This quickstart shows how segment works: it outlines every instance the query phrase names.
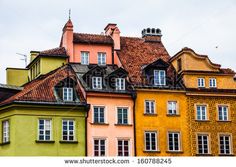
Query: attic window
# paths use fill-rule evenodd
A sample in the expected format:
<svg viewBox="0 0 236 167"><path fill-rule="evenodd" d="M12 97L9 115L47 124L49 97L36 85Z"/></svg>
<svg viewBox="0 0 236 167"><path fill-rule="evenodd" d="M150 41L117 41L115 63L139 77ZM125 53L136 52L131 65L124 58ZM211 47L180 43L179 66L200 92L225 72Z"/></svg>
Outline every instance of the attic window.
<svg viewBox="0 0 236 167"><path fill-rule="evenodd" d="M166 74L165 70L154 70L154 85L158 86L162 86L166 85Z"/></svg>
<svg viewBox="0 0 236 167"><path fill-rule="evenodd" d="M182 63L181 58L177 60L177 67L178 69L177 68L178 72L182 70Z"/></svg>
<svg viewBox="0 0 236 167"><path fill-rule="evenodd" d="M63 100L66 101L73 101L73 89L72 88L64 87L63 88Z"/></svg>

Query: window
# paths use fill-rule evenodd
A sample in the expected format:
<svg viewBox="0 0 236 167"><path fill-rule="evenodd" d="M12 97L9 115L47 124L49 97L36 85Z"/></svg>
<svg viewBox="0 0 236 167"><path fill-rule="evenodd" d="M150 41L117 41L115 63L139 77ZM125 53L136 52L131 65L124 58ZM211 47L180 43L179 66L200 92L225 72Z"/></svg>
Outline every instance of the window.
<svg viewBox="0 0 236 167"><path fill-rule="evenodd" d="M178 72L182 70L182 63L181 58L177 60L177 64Z"/></svg>
<svg viewBox="0 0 236 167"><path fill-rule="evenodd" d="M203 78L198 78L198 87L205 87L205 79Z"/></svg>
<svg viewBox="0 0 236 167"><path fill-rule="evenodd" d="M151 100L145 100L145 113L148 114L154 114L155 112L155 107L154 104L155 106L155 101Z"/></svg>
<svg viewBox="0 0 236 167"><path fill-rule="evenodd" d="M93 118L94 118L93 122L96 123L105 123L105 112L104 114L105 110L104 112L105 108L106 107L94 107L94 113Z"/></svg>
<svg viewBox="0 0 236 167"><path fill-rule="evenodd" d="M10 129L9 122L10 121L6 120L2 122L3 132L3 136L2 134L3 138L3 143L6 143L10 141Z"/></svg>
<svg viewBox="0 0 236 167"><path fill-rule="evenodd" d="M221 121L228 121L229 120L228 117L228 106L218 106L218 119Z"/></svg>
<svg viewBox="0 0 236 167"><path fill-rule="evenodd" d="M69 88L65 87L63 89L63 100L66 101L73 101L73 88Z"/></svg>
<svg viewBox="0 0 236 167"><path fill-rule="evenodd" d="M229 135L220 135L219 140L220 149L219 147L220 151L219 149L220 154L231 154L231 136Z"/></svg>
<svg viewBox="0 0 236 167"><path fill-rule="evenodd" d="M52 132L51 125L51 120L49 119L40 119L39 122L39 140L51 140L51 130Z"/></svg>
<svg viewBox="0 0 236 167"><path fill-rule="evenodd" d="M168 114L171 115L176 115L177 113L177 102L175 101L168 101Z"/></svg>
<svg viewBox="0 0 236 167"><path fill-rule="evenodd" d="M106 65L106 53L98 53L98 65Z"/></svg>
<svg viewBox="0 0 236 167"><path fill-rule="evenodd" d="M161 86L166 85L166 78L165 71L163 70L154 70L154 85Z"/></svg>
<svg viewBox="0 0 236 167"><path fill-rule="evenodd" d="M89 63L89 52L86 52L82 51L81 54L81 64L88 65Z"/></svg>
<svg viewBox="0 0 236 167"><path fill-rule="evenodd" d="M168 132L168 150L171 151L180 151L180 133L178 132Z"/></svg>
<svg viewBox="0 0 236 167"><path fill-rule="evenodd" d="M206 134L202 134L204 135L200 134L197 136L197 140L198 144L197 142L198 148L198 154L209 154L209 138L208 140L209 136Z"/></svg>
<svg viewBox="0 0 236 167"><path fill-rule="evenodd" d="M157 151L157 132L145 132L145 150L148 151Z"/></svg>
<svg viewBox="0 0 236 167"><path fill-rule="evenodd" d="M75 131L74 127L75 128L74 124L74 120L63 120L62 123L63 128L62 133L62 137L63 141L74 141L75 139Z"/></svg>
<svg viewBox="0 0 236 167"><path fill-rule="evenodd" d="M92 77L92 88L95 89L102 89L102 77Z"/></svg>
<svg viewBox="0 0 236 167"><path fill-rule="evenodd" d="M106 154L106 140L104 139L95 139L94 142L94 156L105 156Z"/></svg>
<svg viewBox="0 0 236 167"><path fill-rule="evenodd" d="M125 79L123 78L116 78L116 90L125 90Z"/></svg>
<svg viewBox="0 0 236 167"><path fill-rule="evenodd" d="M216 88L217 87L216 80L215 78L210 78L209 82L209 86L212 88Z"/></svg>
<svg viewBox="0 0 236 167"><path fill-rule="evenodd" d="M118 156L129 156L129 140L118 140Z"/></svg>
<svg viewBox="0 0 236 167"><path fill-rule="evenodd" d="M207 120L207 113L206 106L204 105L197 105L196 109L197 107L197 113L196 111L197 117L196 115L197 120Z"/></svg>
<svg viewBox="0 0 236 167"><path fill-rule="evenodd" d="M117 114L118 122L116 123L121 124L128 124L128 108L118 108L117 110Z"/></svg>

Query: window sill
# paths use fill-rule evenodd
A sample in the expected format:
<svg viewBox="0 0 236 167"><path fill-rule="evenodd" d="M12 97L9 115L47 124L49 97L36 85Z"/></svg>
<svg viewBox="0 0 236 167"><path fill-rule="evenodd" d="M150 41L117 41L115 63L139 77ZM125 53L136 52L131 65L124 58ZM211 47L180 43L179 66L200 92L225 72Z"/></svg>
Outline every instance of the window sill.
<svg viewBox="0 0 236 167"><path fill-rule="evenodd" d="M60 140L59 143L66 144L78 144L78 141L70 141Z"/></svg>
<svg viewBox="0 0 236 167"><path fill-rule="evenodd" d="M34 142L39 143L55 143L55 141L53 140L37 140Z"/></svg>
<svg viewBox="0 0 236 167"><path fill-rule="evenodd" d="M207 153L209 154L196 154L196 156L212 156L214 155Z"/></svg>
<svg viewBox="0 0 236 167"><path fill-rule="evenodd" d="M116 126L134 126L131 124L113 124Z"/></svg>
<svg viewBox="0 0 236 167"><path fill-rule="evenodd" d="M161 151L159 150L153 150L155 151L147 150L143 150L144 153L161 153Z"/></svg>
<svg viewBox="0 0 236 167"><path fill-rule="evenodd" d="M0 143L0 146L6 145L10 144L10 141L2 143Z"/></svg>
<svg viewBox="0 0 236 167"><path fill-rule="evenodd" d="M210 120L194 120L197 122L210 122Z"/></svg>
<svg viewBox="0 0 236 167"><path fill-rule="evenodd" d="M155 113L153 114L149 113L145 113L142 115L147 116L157 116L157 114Z"/></svg>
<svg viewBox="0 0 236 167"><path fill-rule="evenodd" d="M174 153L181 154L185 152L181 151L172 151L168 150L170 151L166 151L166 153Z"/></svg>
<svg viewBox="0 0 236 167"><path fill-rule="evenodd" d="M180 114L168 114L165 116L170 117L180 117Z"/></svg>
<svg viewBox="0 0 236 167"><path fill-rule="evenodd" d="M217 120L217 122L233 122L230 120Z"/></svg>
<svg viewBox="0 0 236 167"><path fill-rule="evenodd" d="M217 154L220 156L236 156L233 154Z"/></svg>
<svg viewBox="0 0 236 167"><path fill-rule="evenodd" d="M89 124L93 125L97 125L108 126L110 124L106 123L92 123L92 122Z"/></svg>

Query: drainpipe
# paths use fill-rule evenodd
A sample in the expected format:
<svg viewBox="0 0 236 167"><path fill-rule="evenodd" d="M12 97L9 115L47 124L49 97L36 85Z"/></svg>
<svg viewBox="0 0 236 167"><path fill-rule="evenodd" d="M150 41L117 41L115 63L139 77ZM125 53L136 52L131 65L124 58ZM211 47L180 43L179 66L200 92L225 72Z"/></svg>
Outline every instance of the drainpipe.
<svg viewBox="0 0 236 167"><path fill-rule="evenodd" d="M114 70L114 43L113 41L112 50L112 66Z"/></svg>
<svg viewBox="0 0 236 167"><path fill-rule="evenodd" d="M90 108L90 104L86 104L86 112L85 125L85 156L87 157L88 156L87 149L88 146L87 141L87 120L89 113ZM86 103L87 101L87 96L86 98Z"/></svg>
<svg viewBox="0 0 236 167"><path fill-rule="evenodd" d="M133 106L133 122L134 126L133 124L134 132L134 156L136 157L137 156L136 145L136 116L135 111L136 101L137 95L135 91L133 91L131 97L132 95L133 103L134 101Z"/></svg>

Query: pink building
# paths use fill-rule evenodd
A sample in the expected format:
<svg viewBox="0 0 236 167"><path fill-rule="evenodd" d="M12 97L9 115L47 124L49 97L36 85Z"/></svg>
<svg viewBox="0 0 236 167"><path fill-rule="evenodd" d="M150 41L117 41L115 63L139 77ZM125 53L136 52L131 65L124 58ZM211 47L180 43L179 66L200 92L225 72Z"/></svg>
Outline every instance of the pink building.
<svg viewBox="0 0 236 167"><path fill-rule="evenodd" d="M128 79L128 73L123 69L116 53L120 48L120 32L116 25L117 24L109 24L105 28L105 35L85 34L73 32L73 25L70 19L69 20L64 27L60 47L65 47L69 56L69 61L80 81L80 84L87 101L87 103L91 105L87 120L87 156L135 156L134 129L134 115L133 108L135 95Z"/></svg>

